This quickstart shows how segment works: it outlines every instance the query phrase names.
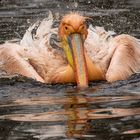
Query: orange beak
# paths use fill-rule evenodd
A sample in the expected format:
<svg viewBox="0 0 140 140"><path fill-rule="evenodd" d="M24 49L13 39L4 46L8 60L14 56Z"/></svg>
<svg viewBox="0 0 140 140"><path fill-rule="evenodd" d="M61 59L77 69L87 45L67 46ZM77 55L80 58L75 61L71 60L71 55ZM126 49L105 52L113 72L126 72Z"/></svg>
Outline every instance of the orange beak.
<svg viewBox="0 0 140 140"><path fill-rule="evenodd" d="M68 39L68 43L71 51L71 53L73 60L73 69L75 73L75 76L78 87L88 87L88 77L87 66L85 57L84 48L84 41L81 34L75 33L74 34L70 34L67 39Z"/></svg>

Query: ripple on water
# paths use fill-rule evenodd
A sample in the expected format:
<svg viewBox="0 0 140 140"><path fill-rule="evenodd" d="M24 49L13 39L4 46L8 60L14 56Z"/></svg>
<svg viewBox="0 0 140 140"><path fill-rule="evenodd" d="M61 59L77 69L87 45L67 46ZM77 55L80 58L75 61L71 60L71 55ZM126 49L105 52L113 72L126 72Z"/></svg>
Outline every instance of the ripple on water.
<svg viewBox="0 0 140 140"><path fill-rule="evenodd" d="M88 89L88 94L82 91L77 94L74 92L77 92L77 89L68 88L64 87L62 96L51 96L51 94L43 96L34 95L30 98L17 98L11 100L10 98L6 101L1 102L0 107L0 120L2 126L6 129L7 125L2 123L6 121L10 121L11 125L15 123L14 127L9 128L11 133L12 131L12 136L10 133L9 137L15 139L15 137L24 139L30 137L38 139L45 139L52 138L59 139L72 138L76 139L80 138L87 139L95 139L104 138L107 136L111 138L132 137L137 137L140 133L139 129L140 125L140 109L138 105L140 100L140 95L135 94L133 95L127 95L121 96L116 94L116 96L95 96L94 93L95 89ZM101 131L105 134L100 135ZM133 108L132 103L136 105ZM35 89L39 87L36 85ZM58 89L57 92L61 92ZM95 90L99 92L98 89Z"/></svg>

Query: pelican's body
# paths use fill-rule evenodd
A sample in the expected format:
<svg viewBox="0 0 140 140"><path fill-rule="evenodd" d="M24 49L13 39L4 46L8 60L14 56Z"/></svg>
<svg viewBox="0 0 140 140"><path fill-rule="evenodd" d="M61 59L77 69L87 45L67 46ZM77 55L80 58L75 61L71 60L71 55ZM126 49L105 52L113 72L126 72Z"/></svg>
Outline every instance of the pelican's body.
<svg viewBox="0 0 140 140"><path fill-rule="evenodd" d="M53 20L54 18L50 17L42 21L40 25L37 23L35 24L27 30L23 38L19 44L10 43L6 43L0 46L0 69L5 71L10 74L14 74L17 73L25 76L30 77L42 82L49 83L67 83L76 82L75 73L73 66L70 59L65 54L62 44L58 41L52 40L53 34L58 35L58 28L52 28ZM113 37L111 32L106 32L103 27L98 27L94 28L90 25L88 29L88 34L86 39L84 43L84 56L86 65L83 69L87 69L88 76L88 81L101 80L106 80L112 82L118 80L122 80L127 78L133 74L140 71L140 44L139 40L131 36L123 34ZM59 35L62 39L64 33L61 33L61 24L59 30ZM33 36L32 32L37 25L38 27L35 35ZM79 14L70 14L71 18L76 17L78 18ZM75 24L75 30L79 28L77 19L74 24ZM82 34L82 30L76 32L79 32ZM66 17L64 20L68 20ZM54 41L54 43L51 42Z"/></svg>

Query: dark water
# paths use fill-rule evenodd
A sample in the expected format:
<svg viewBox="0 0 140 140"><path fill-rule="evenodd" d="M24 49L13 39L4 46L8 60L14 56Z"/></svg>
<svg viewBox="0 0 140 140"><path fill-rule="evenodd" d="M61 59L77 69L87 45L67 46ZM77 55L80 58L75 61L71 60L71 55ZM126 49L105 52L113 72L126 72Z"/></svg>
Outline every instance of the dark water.
<svg viewBox="0 0 140 140"><path fill-rule="evenodd" d="M103 82L90 83L90 87L85 90L79 90L73 85L47 85L36 82L30 79L20 77L6 78L0 78L0 139L5 140L79 140L77 139L86 140L140 140L140 75L139 74L132 76L128 81L121 81L111 84L101 81ZM122 33L128 33L140 39L140 0L71 0L65 1L67 0L0 0L0 41L1 43L7 40L15 38L21 38L23 34L29 25L37 20L45 18L50 10L52 11L56 19L70 11L78 11L82 14L93 18L92 24L105 27L106 29L113 30L119 34Z"/></svg>

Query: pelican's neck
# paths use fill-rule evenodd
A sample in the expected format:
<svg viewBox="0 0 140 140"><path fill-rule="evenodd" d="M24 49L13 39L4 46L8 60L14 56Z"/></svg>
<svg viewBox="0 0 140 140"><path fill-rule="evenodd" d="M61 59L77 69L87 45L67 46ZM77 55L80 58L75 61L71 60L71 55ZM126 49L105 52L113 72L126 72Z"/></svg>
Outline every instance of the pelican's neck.
<svg viewBox="0 0 140 140"><path fill-rule="evenodd" d="M100 67L96 64L94 62L88 55L85 50L85 57L87 65L88 72L88 76L90 81L97 80L104 80L105 78L105 76L102 71Z"/></svg>

